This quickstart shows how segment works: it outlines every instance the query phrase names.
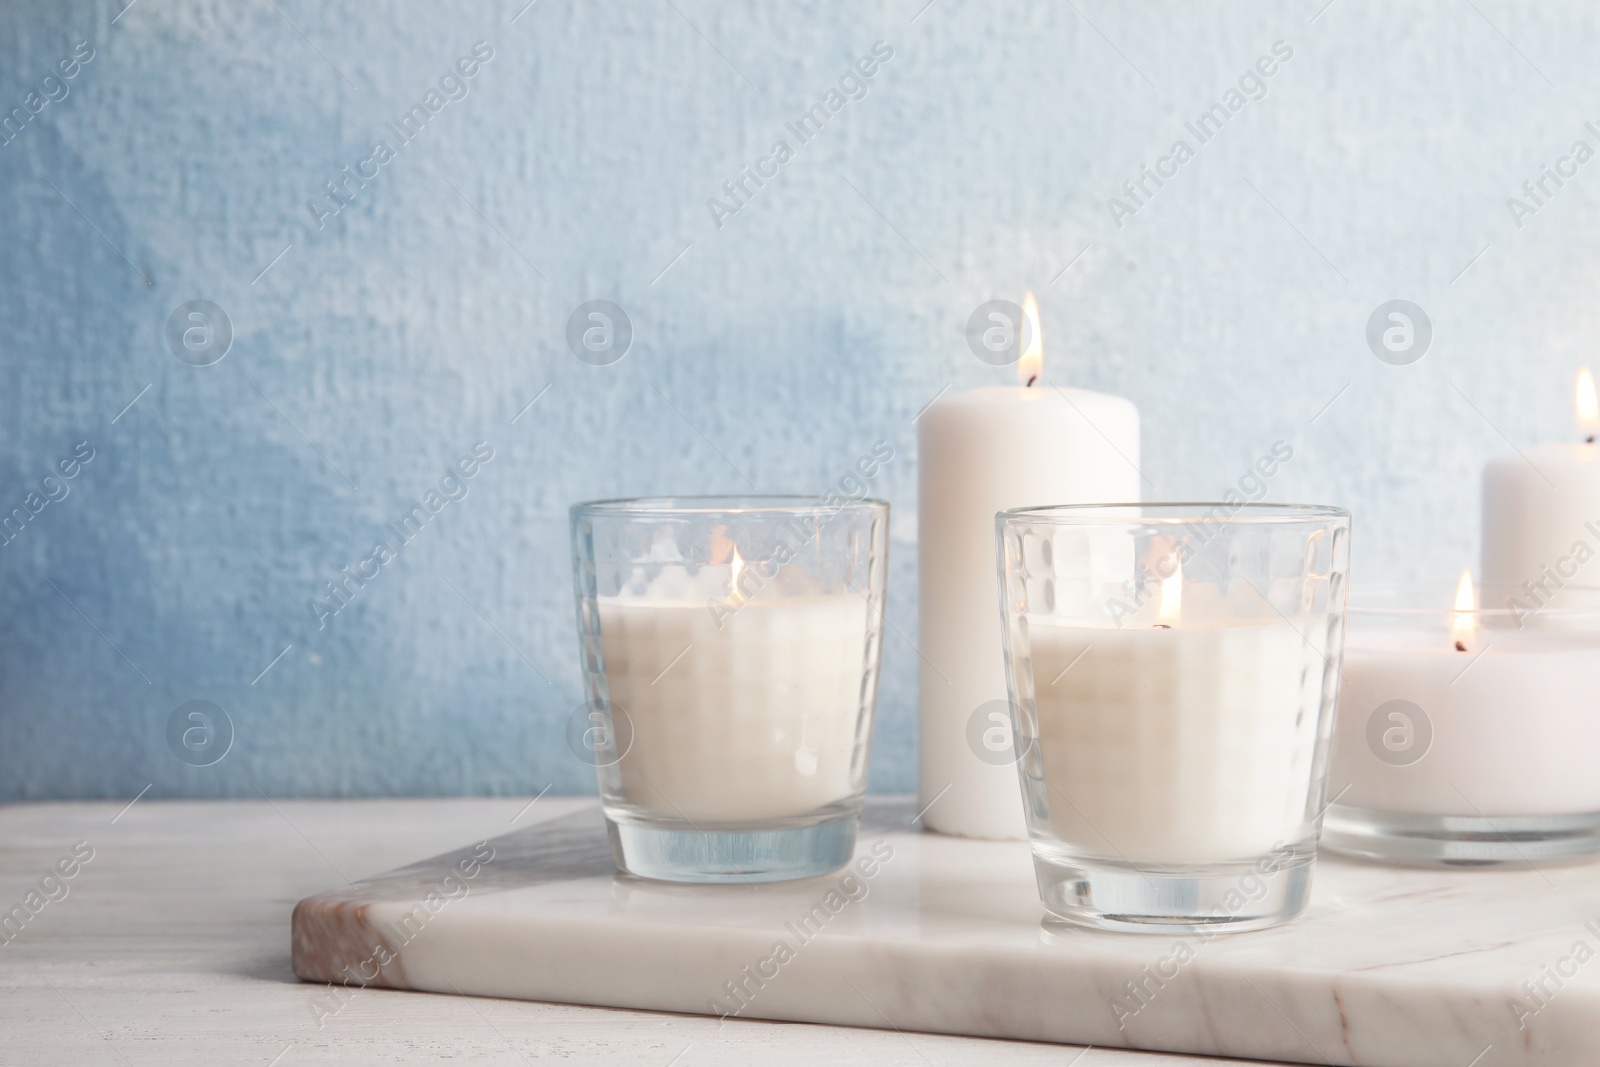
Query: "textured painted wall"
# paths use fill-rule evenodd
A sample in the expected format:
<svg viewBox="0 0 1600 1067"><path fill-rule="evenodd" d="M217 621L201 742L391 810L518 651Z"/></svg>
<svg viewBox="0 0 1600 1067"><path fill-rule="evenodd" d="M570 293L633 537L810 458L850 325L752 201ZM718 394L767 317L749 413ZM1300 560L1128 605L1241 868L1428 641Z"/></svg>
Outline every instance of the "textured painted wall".
<svg viewBox="0 0 1600 1067"><path fill-rule="evenodd" d="M1585 3L1388 5L1372 0L1245 5L923 2L721 5L701 0L375 4L174 0L73 4L34 0L0 8L0 107L13 112L0 149L0 508L23 508L0 552L0 797L206 795L591 791L593 774L566 751L562 726L580 694L564 509L579 498L674 491L823 491L881 438L896 450L874 485L894 506L890 621L873 786L906 790L915 774L915 415L938 392L1009 379L968 351L965 322L981 301L1039 291L1052 378L1130 396L1142 409L1149 498L1220 496L1278 439L1294 448L1269 497L1353 506L1360 576L1447 578L1476 554L1477 475L1488 455L1570 435L1569 381L1600 332L1600 162L1560 162L1600 115L1600 13ZM361 568L390 523L437 488L439 513L335 615L309 604L342 567ZM1374 357L1364 334L1374 308L1399 297L1425 308L1433 338L1421 361L1394 367ZM191 699L225 708L236 735L221 763L187 767L168 750L168 719ZM625 359L597 366L568 349L568 316L597 298L625 308L634 333ZM198 299L222 309L232 343L183 316L168 339L174 309ZM787 127L833 89L839 110L804 140ZM723 191L747 166L778 173L735 199ZM440 479L475 447L493 454L470 478ZM1547 163L1576 176L1523 193ZM848 77L881 40L873 77ZM1227 121L1189 131L1214 102Z"/></svg>

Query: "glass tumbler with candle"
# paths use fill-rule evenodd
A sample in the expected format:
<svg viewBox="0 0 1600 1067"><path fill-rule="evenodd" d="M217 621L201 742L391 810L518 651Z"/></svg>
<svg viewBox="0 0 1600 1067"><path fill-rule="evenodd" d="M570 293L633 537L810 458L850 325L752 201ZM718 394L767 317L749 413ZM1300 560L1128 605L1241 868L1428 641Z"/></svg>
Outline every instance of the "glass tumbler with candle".
<svg viewBox="0 0 1600 1067"><path fill-rule="evenodd" d="M1571 583L1475 586L1465 572L1454 589L1421 585L1359 585L1352 591L1340 715L1334 738L1324 843L1330 848L1373 859L1413 865L1462 866L1539 863L1594 855L1600 847L1600 590Z"/></svg>
<svg viewBox="0 0 1600 1067"><path fill-rule="evenodd" d="M645 877L685 882L755 882L812 876L840 867L852 853L864 792L878 678L886 568L888 505L881 501L810 497L681 497L601 501L575 505L571 517L578 623L587 701L578 751L595 764L614 858L620 870Z"/></svg>
<svg viewBox="0 0 1600 1067"><path fill-rule="evenodd" d="M1001 596L1017 763L1042 903L1058 919L1105 929L1164 932L1262 928L1290 919L1306 906L1321 818L1328 742L1337 690L1348 566L1349 513L1333 507L1253 504L1130 504L1023 508L997 515Z"/></svg>

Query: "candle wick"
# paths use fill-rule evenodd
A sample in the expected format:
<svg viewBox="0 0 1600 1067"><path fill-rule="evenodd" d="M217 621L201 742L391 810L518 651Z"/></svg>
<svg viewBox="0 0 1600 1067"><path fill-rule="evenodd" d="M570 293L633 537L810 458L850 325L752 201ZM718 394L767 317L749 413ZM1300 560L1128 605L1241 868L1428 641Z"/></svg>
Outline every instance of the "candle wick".
<svg viewBox="0 0 1600 1067"><path fill-rule="evenodd" d="M1596 435L1590 434L1585 439L1585 443L1590 444L1596 444Z"/></svg>
<svg viewBox="0 0 1600 1067"><path fill-rule="evenodd" d="M1153 624L1154 628L1169 629L1173 628L1169 624L1157 623Z"/></svg>
<svg viewBox="0 0 1600 1067"><path fill-rule="evenodd" d="M1464 642L1460 640L1455 640L1455 649L1460 652L1466 652L1467 648Z"/></svg>
<svg viewBox="0 0 1600 1067"><path fill-rule="evenodd" d="M1032 387L1034 383L1038 380L1038 375L1032 375L1026 383L1025 387ZM1592 444L1594 440L1592 436L1589 440Z"/></svg>

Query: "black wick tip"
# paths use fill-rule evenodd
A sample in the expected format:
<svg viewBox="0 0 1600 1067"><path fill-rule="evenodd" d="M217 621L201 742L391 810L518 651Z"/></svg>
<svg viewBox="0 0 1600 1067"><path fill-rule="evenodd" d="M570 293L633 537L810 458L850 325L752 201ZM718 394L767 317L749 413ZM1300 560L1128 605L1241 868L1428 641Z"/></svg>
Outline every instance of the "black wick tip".
<svg viewBox="0 0 1600 1067"><path fill-rule="evenodd" d="M1038 379L1038 375L1033 375L1027 380L1025 387L1031 387ZM1593 443L1594 439L1592 436L1589 441Z"/></svg>
<svg viewBox="0 0 1600 1067"><path fill-rule="evenodd" d="M1596 435L1590 434L1585 439L1585 443L1590 444L1594 444L1596 441Z"/></svg>
<svg viewBox="0 0 1600 1067"><path fill-rule="evenodd" d="M1458 639L1455 643L1455 649L1460 652L1466 652L1467 648L1464 642Z"/></svg>

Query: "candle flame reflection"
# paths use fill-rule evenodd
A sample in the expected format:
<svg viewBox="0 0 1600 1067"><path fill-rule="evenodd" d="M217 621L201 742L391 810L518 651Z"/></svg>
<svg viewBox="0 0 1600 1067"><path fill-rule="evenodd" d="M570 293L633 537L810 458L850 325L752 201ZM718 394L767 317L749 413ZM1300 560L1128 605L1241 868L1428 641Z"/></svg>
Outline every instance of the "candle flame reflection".
<svg viewBox="0 0 1600 1067"><path fill-rule="evenodd" d="M1466 652L1468 644L1475 636L1475 613L1477 606L1476 596L1469 569L1464 569L1457 585L1451 629L1451 634L1457 650Z"/></svg>
<svg viewBox="0 0 1600 1067"><path fill-rule="evenodd" d="M1158 623L1168 625L1180 621L1182 606L1182 589L1183 581L1181 561L1174 556L1174 572L1161 582L1158 616Z"/></svg>
<svg viewBox="0 0 1600 1067"><path fill-rule="evenodd" d="M1581 432L1592 439L1600 425L1600 399L1597 399L1596 386L1593 376L1587 367L1580 367L1576 375L1575 394L1575 406L1577 423Z"/></svg>
<svg viewBox="0 0 1600 1067"><path fill-rule="evenodd" d="M1022 307L1023 315L1023 337L1019 339L1019 343L1025 340L1026 344L1018 363L1018 382L1025 386L1032 386L1042 374L1042 336L1039 311L1034 294L1030 291L1025 294Z"/></svg>
<svg viewBox="0 0 1600 1067"><path fill-rule="evenodd" d="M735 545L732 550L730 565L730 600L736 603L740 602L744 599L739 586L739 580L745 564Z"/></svg>

